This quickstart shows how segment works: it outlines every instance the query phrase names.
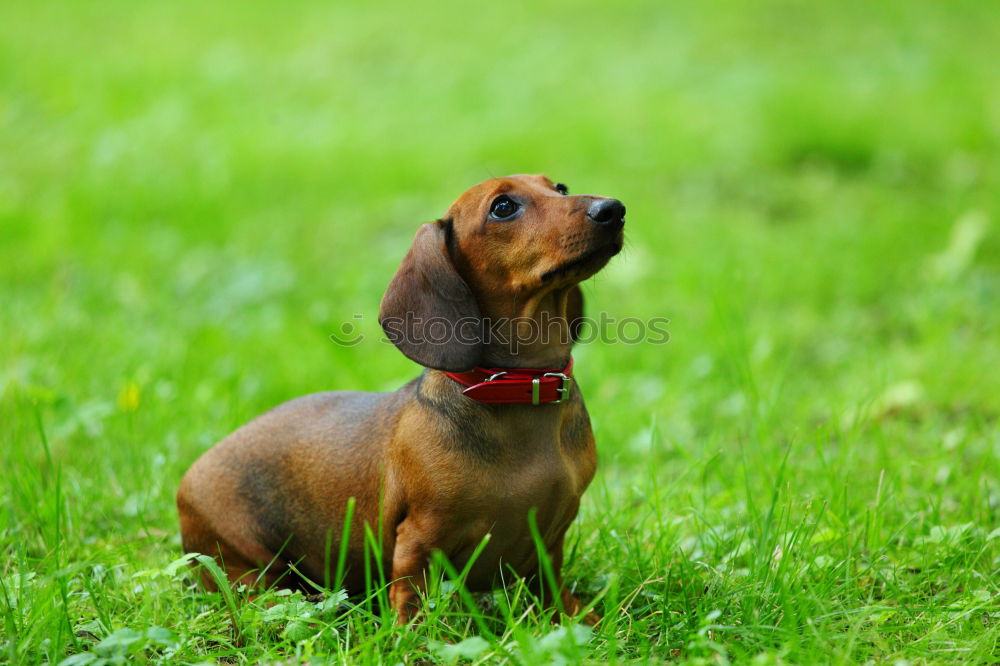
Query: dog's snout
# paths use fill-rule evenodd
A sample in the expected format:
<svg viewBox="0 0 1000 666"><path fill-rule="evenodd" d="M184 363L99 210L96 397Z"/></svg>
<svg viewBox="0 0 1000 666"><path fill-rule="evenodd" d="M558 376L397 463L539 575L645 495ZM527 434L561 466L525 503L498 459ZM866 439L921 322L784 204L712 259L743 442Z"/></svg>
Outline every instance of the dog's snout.
<svg viewBox="0 0 1000 666"><path fill-rule="evenodd" d="M617 199L597 199L592 202L587 210L587 216L593 223L611 228L621 228L624 223L624 219L626 210L624 205Z"/></svg>

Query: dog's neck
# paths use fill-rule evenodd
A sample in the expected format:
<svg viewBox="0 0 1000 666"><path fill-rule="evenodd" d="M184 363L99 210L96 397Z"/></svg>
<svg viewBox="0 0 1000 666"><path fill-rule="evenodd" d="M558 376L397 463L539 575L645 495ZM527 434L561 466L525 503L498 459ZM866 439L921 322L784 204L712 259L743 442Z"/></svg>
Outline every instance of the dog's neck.
<svg viewBox="0 0 1000 666"><path fill-rule="evenodd" d="M484 367L537 368L563 368L568 361L573 343L567 312L568 300L572 286L549 290L510 300L484 303L484 332L484 351L480 365Z"/></svg>

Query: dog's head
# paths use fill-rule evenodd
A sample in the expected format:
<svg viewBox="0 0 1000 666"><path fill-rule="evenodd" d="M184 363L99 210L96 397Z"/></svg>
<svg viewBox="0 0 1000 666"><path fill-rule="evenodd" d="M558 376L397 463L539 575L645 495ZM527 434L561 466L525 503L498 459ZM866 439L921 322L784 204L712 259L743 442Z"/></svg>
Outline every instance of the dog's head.
<svg viewBox="0 0 1000 666"><path fill-rule="evenodd" d="M427 367L451 371L466 370L484 361L484 321L533 316L543 310L564 321L568 331L574 331L573 321L582 317L582 297L577 284L599 271L622 248L625 207L616 199L587 195L570 195L566 187L540 175L521 175L487 180L460 195L442 220L422 225L382 301L379 319L387 335L406 356Z"/></svg>

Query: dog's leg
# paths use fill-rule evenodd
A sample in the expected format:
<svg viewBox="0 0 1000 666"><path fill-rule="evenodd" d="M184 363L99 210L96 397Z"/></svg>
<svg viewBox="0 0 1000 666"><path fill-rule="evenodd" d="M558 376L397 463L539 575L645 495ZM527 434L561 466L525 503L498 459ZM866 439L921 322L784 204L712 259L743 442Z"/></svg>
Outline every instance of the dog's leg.
<svg viewBox="0 0 1000 666"><path fill-rule="evenodd" d="M564 613L570 616L577 616L584 606L564 585L562 575L564 535L562 535L549 551L549 556L555 578L556 588L559 592L561 601L561 606ZM543 583L543 572L540 570L534 584L535 590L543 604L547 608L551 608L554 604L554 599L551 593L551 587ZM583 619L584 623L592 626L600 621L600 616L590 610Z"/></svg>
<svg viewBox="0 0 1000 666"><path fill-rule="evenodd" d="M276 584L289 573L286 565L276 560L275 556L261 545L247 538L225 538L218 533L187 500L183 492L177 499L182 539L182 547L186 553L200 553L212 556L224 571L230 583L235 587L241 584L251 588L267 588ZM217 590L216 582L206 568L202 567L200 575L205 588L211 591ZM291 578L283 582L286 586L297 583L297 579ZM196 568L199 564L194 561L190 564ZM242 533L249 532L243 528Z"/></svg>
<svg viewBox="0 0 1000 666"><path fill-rule="evenodd" d="M434 546L433 539L429 538L433 533L421 521L409 515L397 527L391 570L392 581L389 590L390 605L397 612L397 624L404 625L413 620L419 610L419 591L424 588L426 567Z"/></svg>

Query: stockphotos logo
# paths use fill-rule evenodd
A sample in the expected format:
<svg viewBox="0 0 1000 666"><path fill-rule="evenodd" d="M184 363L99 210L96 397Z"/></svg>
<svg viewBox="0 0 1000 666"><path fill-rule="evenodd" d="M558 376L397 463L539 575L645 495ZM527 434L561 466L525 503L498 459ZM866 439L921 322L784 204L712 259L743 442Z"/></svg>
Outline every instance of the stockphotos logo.
<svg viewBox="0 0 1000 666"><path fill-rule="evenodd" d="M516 353L521 347L554 343L571 343L571 333L564 320L543 313L539 320L528 318L480 318L468 317L455 320L442 317L422 318L407 312L406 317L387 317L381 322L385 335L378 341L393 344L426 344L439 345L479 343L504 346ZM607 344L646 344L661 345L669 342L668 319L660 317L645 319L634 317L616 318L602 312L597 318L583 317L575 320L573 327L576 344L585 344L597 341ZM340 331L329 336L336 345L352 347L362 343L367 337L359 331L366 315L354 314L352 320L341 323Z"/></svg>

